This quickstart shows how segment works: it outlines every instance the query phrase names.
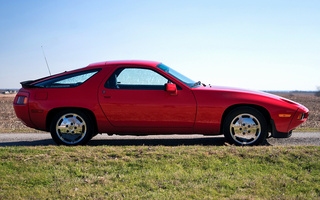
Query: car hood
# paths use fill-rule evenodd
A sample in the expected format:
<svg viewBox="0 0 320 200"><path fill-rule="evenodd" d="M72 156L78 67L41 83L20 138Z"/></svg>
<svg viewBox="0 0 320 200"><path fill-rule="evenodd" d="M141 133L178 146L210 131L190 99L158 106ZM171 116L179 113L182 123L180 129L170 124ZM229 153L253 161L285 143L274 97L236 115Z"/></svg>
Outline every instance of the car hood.
<svg viewBox="0 0 320 200"><path fill-rule="evenodd" d="M212 91L232 94L241 96L245 95L247 97L252 96L257 96L269 99L277 100L288 103L292 105L296 105L297 107L304 106L298 103L288 99L272 94L260 91L250 90L238 88L231 87L217 86L203 86L192 89L195 91Z"/></svg>

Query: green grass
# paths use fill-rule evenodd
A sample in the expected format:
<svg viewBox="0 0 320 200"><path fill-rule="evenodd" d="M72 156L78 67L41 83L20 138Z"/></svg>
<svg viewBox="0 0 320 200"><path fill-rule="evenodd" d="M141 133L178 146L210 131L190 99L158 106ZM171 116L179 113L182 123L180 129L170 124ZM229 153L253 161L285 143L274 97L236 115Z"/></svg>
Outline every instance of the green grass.
<svg viewBox="0 0 320 200"><path fill-rule="evenodd" d="M175 147L153 146L121 146L77 147L50 146L46 147L0 147L0 199L320 199L320 147L303 146L297 147L245 147L225 146L221 147L201 146L183 146Z"/></svg>

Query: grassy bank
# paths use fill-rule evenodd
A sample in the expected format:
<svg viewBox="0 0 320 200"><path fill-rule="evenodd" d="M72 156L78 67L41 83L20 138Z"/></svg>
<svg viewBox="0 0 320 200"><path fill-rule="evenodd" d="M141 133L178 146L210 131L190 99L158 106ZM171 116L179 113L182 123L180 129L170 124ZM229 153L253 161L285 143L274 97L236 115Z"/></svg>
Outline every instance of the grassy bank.
<svg viewBox="0 0 320 200"><path fill-rule="evenodd" d="M162 146L129 146L69 147L47 146L49 147L0 147L0 199L150 199L219 199L223 198L240 199L320 199L320 147L237 147L231 146L215 147L193 146L166 147Z"/></svg>

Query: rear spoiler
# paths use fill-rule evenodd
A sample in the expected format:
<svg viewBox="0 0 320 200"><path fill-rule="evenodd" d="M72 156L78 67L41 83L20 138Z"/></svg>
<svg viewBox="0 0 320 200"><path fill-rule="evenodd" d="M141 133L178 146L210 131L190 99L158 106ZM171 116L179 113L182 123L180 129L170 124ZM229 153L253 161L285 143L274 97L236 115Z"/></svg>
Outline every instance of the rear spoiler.
<svg viewBox="0 0 320 200"><path fill-rule="evenodd" d="M30 80L28 81L24 81L19 83L21 84L23 88L41 88L39 86L35 86L31 84L37 81L33 80Z"/></svg>
<svg viewBox="0 0 320 200"><path fill-rule="evenodd" d="M21 84L23 88L42 88L42 87L31 85L34 83L45 79L59 75L60 75L67 72L68 71L63 72L58 74L52 75L45 77L35 80L31 80L20 82L20 84Z"/></svg>

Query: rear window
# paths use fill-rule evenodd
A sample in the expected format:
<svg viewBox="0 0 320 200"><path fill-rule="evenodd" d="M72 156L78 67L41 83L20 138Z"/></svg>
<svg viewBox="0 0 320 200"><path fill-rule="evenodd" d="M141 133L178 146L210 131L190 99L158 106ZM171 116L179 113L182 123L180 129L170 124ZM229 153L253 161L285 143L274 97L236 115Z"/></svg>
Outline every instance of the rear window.
<svg viewBox="0 0 320 200"><path fill-rule="evenodd" d="M74 73L58 77L47 80L35 84L33 85L37 87L48 88L63 88L76 87L82 84L93 76L101 70L99 69L94 69L96 70L91 70Z"/></svg>

